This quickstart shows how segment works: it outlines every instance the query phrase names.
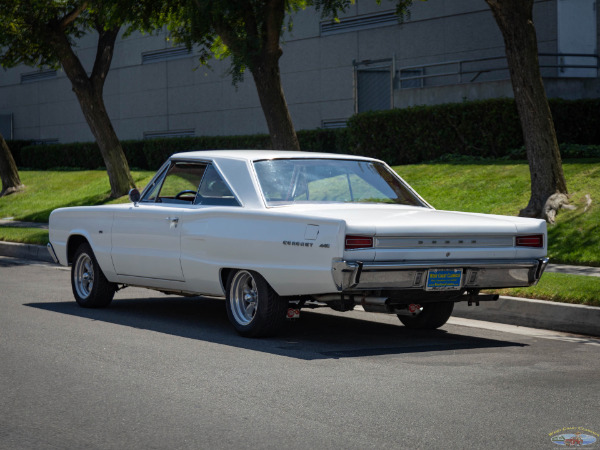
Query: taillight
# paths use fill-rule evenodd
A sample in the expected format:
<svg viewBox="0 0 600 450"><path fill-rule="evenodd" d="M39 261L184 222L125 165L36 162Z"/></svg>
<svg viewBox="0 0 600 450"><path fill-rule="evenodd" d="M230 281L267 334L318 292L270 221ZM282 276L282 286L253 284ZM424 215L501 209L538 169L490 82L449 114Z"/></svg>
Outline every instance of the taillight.
<svg viewBox="0 0 600 450"><path fill-rule="evenodd" d="M543 235L528 235L524 236L516 236L516 246L519 247L543 248L544 242Z"/></svg>
<svg viewBox="0 0 600 450"><path fill-rule="evenodd" d="M371 237L351 235L346 235L345 242L345 249L348 250L368 248L373 248L373 238Z"/></svg>

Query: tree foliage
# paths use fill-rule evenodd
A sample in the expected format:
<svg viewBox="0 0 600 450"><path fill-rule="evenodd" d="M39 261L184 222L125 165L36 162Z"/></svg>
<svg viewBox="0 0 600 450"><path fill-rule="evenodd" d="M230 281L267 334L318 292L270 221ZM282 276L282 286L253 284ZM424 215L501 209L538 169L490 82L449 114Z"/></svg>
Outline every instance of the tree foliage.
<svg viewBox="0 0 600 450"><path fill-rule="evenodd" d="M62 67L70 80L87 122L99 145L106 165L113 197L124 195L134 185L128 165L105 108L102 96L104 83L110 68L116 38L122 25L137 12L137 7L124 0L13 0L0 2L0 66L12 67L22 64L42 68L46 67L57 68ZM90 33L98 35L96 56L89 75L75 51L79 39Z"/></svg>
<svg viewBox="0 0 600 450"><path fill-rule="evenodd" d="M148 15L144 16L142 22L134 25L139 28L153 29L166 24L172 37L177 41L197 49L201 63L206 63L212 56L221 59L230 58L231 64L229 70L234 85L241 82L248 71L252 74L271 137L272 148L298 150L299 145L281 84L279 60L283 52L281 42L284 31L292 26L290 17L294 13L308 7L314 7L325 15L335 16L351 4L353 0L179 0L173 1L145 0L144 4L151 10L153 19L147 21Z"/></svg>

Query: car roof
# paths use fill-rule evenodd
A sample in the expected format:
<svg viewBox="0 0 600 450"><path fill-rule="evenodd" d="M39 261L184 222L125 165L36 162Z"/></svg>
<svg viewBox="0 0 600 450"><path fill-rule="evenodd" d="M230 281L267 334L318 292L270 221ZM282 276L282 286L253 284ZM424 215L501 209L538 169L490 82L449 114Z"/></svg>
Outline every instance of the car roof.
<svg viewBox="0 0 600 450"><path fill-rule="evenodd" d="M199 160L204 160L208 159L213 160L225 159L234 160L241 160L250 162L259 160L278 159L304 159L333 159L354 160L375 161L374 159L360 156L329 153L275 150L204 150L202 151L193 151L177 153L171 156L172 159Z"/></svg>

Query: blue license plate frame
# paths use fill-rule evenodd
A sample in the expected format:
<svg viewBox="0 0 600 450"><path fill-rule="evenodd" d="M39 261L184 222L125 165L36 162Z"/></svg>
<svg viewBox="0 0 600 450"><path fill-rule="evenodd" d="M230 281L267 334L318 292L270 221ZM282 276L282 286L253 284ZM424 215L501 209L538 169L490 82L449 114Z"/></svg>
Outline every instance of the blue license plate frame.
<svg viewBox="0 0 600 450"><path fill-rule="evenodd" d="M429 269L425 289L427 291L437 291L460 290L462 283L462 279L463 273L462 269Z"/></svg>

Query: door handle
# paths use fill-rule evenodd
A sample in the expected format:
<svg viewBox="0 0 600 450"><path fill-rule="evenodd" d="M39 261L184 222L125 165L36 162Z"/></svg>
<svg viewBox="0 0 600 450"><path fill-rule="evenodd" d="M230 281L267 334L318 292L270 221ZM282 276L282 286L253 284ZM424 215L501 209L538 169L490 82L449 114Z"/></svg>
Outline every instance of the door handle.
<svg viewBox="0 0 600 450"><path fill-rule="evenodd" d="M179 217L168 217L164 219L170 222L170 228L176 228L178 224L179 220Z"/></svg>

